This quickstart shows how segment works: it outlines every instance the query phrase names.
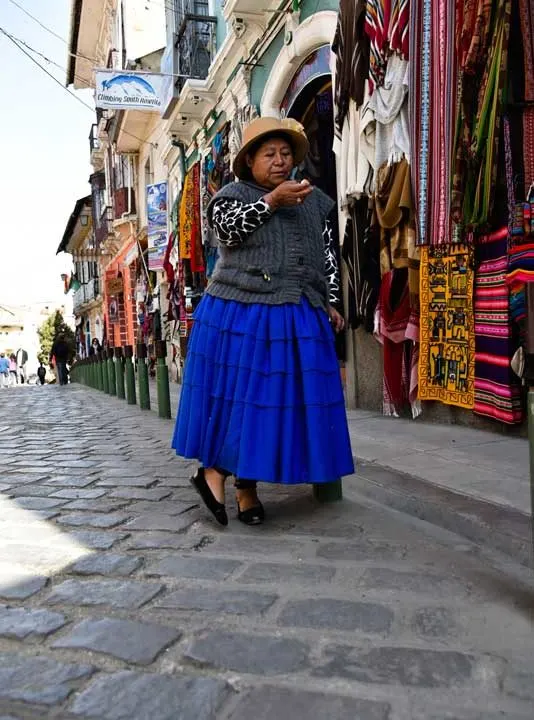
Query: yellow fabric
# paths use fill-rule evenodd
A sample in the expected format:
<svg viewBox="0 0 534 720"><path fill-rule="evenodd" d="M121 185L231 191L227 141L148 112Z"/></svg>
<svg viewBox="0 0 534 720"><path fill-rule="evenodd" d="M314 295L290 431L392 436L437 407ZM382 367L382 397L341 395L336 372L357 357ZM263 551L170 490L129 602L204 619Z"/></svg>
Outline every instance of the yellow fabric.
<svg viewBox="0 0 534 720"><path fill-rule="evenodd" d="M180 259L191 259L192 233L193 229L195 201L194 190L193 171L187 173L184 182L180 206L179 221L179 247Z"/></svg>
<svg viewBox="0 0 534 720"><path fill-rule="evenodd" d="M474 403L475 344L473 302L474 272L472 266L469 247L463 245L425 247L421 248L420 289L421 312L420 333L419 385L419 399L425 401L434 400L472 410Z"/></svg>

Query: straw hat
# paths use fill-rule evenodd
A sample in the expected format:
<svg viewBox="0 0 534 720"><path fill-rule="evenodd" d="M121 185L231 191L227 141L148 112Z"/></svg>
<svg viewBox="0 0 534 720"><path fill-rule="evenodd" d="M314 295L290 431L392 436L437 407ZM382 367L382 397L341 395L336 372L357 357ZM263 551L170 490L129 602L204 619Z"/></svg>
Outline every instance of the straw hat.
<svg viewBox="0 0 534 720"><path fill-rule="evenodd" d="M257 142L266 137L273 134L281 134L286 135L293 149L295 165L301 164L309 150L309 143L302 125L294 119L288 118L282 120L270 117L263 117L253 121L243 129L242 146L235 159L233 165L234 174L241 179L247 179L249 175L249 169L246 162L246 155Z"/></svg>

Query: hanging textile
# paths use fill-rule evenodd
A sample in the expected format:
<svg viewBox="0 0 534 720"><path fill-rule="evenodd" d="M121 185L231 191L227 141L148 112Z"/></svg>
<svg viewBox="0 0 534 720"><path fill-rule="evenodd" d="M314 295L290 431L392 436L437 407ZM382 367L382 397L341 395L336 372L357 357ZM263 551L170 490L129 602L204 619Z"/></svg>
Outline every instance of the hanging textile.
<svg viewBox="0 0 534 720"><path fill-rule="evenodd" d="M363 325L367 333L373 332L375 311L379 295L381 280L379 255L380 251L380 240L377 227L371 227L370 222L371 212L368 207L368 199L365 197L353 202L350 209L350 216L346 229L346 234L342 249L342 256L347 268L348 294L348 324L353 330Z"/></svg>
<svg viewBox="0 0 534 720"><path fill-rule="evenodd" d="M184 181L180 206L179 224L180 257L181 261L191 258L191 250L192 236L194 221L194 189L193 174L190 170L186 175Z"/></svg>
<svg viewBox="0 0 534 720"><path fill-rule="evenodd" d="M341 138L343 127L348 112L350 100L354 101L358 109L363 103L364 99L365 83L369 73L369 39L364 29L366 14L366 0L340 0L337 25L332 50L336 57L334 98L335 106L335 128L337 137Z"/></svg>
<svg viewBox="0 0 534 720"><path fill-rule="evenodd" d="M534 103L534 3L530 0L519 0L519 12L523 49L524 85L523 100L527 103ZM534 105L523 108L523 141L524 197L528 195L530 187L534 181Z"/></svg>
<svg viewBox="0 0 534 720"><path fill-rule="evenodd" d="M205 270L202 242L200 180L200 163L197 162L192 169L192 196L193 206L191 230L191 270L195 273L203 273Z"/></svg>
<svg viewBox="0 0 534 720"><path fill-rule="evenodd" d="M410 4L409 0L393 0L391 13L389 33L389 46L392 51L398 53L403 59L407 60L409 56L409 24Z"/></svg>
<svg viewBox="0 0 534 720"><path fill-rule="evenodd" d="M507 281L514 295L518 292L516 286L525 283L534 282L534 187L528 194L525 202L516 202L516 176L514 172L511 141L511 128L509 119L506 115L503 120L504 128L504 143L506 167L506 176L508 200L508 214L509 218L508 269Z"/></svg>
<svg viewBox="0 0 534 720"><path fill-rule="evenodd" d="M517 346L514 340L510 312L509 292L506 282L508 229L504 228L491 234L477 239L475 253L477 268L475 275L474 313L475 325L475 397L474 412L508 424L520 423L523 419L523 413L519 380L512 370L510 363Z"/></svg>
<svg viewBox="0 0 534 720"><path fill-rule="evenodd" d="M451 153L455 112L457 65L457 59L454 39L455 29L455 0L422 0L410 6L410 119L413 186L416 198L417 216L417 244L446 245L452 238L450 211Z"/></svg>
<svg viewBox="0 0 534 720"><path fill-rule="evenodd" d="M383 278L375 318L375 337L383 346L384 375L383 382L383 415L399 417L407 403L411 406L413 419L418 417L422 410L418 400L419 318L411 312L406 270L388 272Z"/></svg>
<svg viewBox="0 0 534 720"><path fill-rule="evenodd" d="M370 66L369 73L370 79L369 81L371 93L377 87L383 84L387 64L388 38L388 33L391 9L391 0L367 0L367 7L365 25L365 30L370 40Z"/></svg>
<svg viewBox="0 0 534 720"><path fill-rule="evenodd" d="M381 243L380 262L382 275L394 269L409 268L409 285L412 304L416 304L416 299L419 294L419 261L420 249L415 247L415 231L413 219L413 210L410 168L406 158L399 163L391 166L386 164L379 168L377 176L375 199L375 218L380 228L380 239Z"/></svg>
<svg viewBox="0 0 534 720"><path fill-rule="evenodd" d="M376 89L371 98L370 105L373 110L376 123L375 152L375 160L373 164L375 169L385 162L390 163L400 162L404 156L410 159L410 139L408 109L408 94L409 76L408 71L409 63L393 54L388 60L385 78L383 86Z"/></svg>
<svg viewBox="0 0 534 720"><path fill-rule="evenodd" d="M508 47L511 13L511 0L505 0L497 4L495 19L488 37L487 56L478 92L474 92L480 80L477 72L481 63L474 63L474 70L462 69L461 97L455 143L455 171L453 181L452 212L455 222L469 230L484 226L490 221L497 175L500 121L508 66ZM490 10L487 0L481 3L485 14ZM472 135L469 127L473 127Z"/></svg>
<svg viewBox="0 0 534 720"><path fill-rule="evenodd" d="M459 246L421 248L421 281L420 304L421 314L420 337L419 394L420 400L435 400L472 410L474 402L475 340L473 314L473 272L470 260L470 252L468 246Z"/></svg>

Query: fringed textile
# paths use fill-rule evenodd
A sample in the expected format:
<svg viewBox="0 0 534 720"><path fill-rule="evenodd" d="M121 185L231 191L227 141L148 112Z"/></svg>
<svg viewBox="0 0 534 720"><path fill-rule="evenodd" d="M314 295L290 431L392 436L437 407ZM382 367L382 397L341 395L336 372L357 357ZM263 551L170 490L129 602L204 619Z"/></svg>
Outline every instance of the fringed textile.
<svg viewBox="0 0 534 720"><path fill-rule="evenodd" d="M457 246L421 248L421 305L419 384L419 400L437 400L444 403L470 409L474 406L475 341L473 311L473 290L474 276L471 264L470 249L464 245Z"/></svg>

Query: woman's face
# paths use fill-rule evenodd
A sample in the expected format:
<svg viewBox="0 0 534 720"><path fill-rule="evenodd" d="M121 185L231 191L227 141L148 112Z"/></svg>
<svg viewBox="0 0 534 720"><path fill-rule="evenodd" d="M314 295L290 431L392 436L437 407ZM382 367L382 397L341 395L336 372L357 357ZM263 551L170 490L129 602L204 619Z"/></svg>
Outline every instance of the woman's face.
<svg viewBox="0 0 534 720"><path fill-rule="evenodd" d="M256 183L268 189L273 189L288 179L294 166L293 152L290 144L282 138L272 138L261 144L254 154L247 156L247 163L249 168Z"/></svg>

